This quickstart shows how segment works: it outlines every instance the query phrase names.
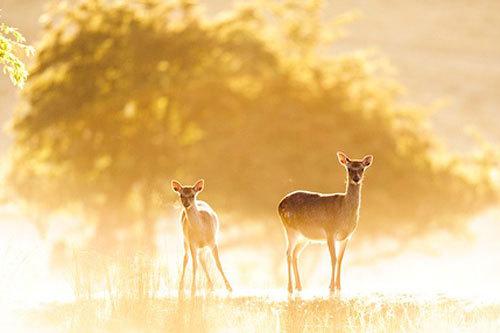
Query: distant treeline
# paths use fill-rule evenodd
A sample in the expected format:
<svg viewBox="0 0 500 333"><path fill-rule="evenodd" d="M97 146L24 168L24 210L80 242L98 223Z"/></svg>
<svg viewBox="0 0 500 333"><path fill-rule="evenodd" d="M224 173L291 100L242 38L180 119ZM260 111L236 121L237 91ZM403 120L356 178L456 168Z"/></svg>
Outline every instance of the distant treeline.
<svg viewBox="0 0 500 333"><path fill-rule="evenodd" d="M173 177L187 184L203 177L206 181L204 198L218 210L255 218L276 217L276 204L289 190L300 189L331 192L344 190L345 173L336 160L336 150L343 150L354 158L373 153L375 162L368 172L363 192L362 225L365 234L400 232L407 234L443 228L460 227L464 217L480 210L497 199L497 192L490 179L491 164L486 157L472 161L452 156L437 145L425 122L426 108L399 104L399 85L385 73L382 59L364 53L328 54L322 48L340 23L322 22L320 1L279 1L267 7L244 6L215 19L201 16L193 2L120 2L93 0L48 12L44 32L24 95L13 122L14 145L11 168L7 179L13 194L35 211L46 214L62 210L69 211L94 224L98 243L107 245L115 231L133 231L143 239L152 239L154 221L175 198L168 184Z"/></svg>

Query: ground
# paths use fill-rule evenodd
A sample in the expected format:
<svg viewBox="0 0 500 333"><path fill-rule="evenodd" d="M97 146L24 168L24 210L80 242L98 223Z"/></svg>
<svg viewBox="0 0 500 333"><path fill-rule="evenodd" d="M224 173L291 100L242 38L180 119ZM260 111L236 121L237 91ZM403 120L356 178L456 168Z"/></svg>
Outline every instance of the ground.
<svg viewBox="0 0 500 333"><path fill-rule="evenodd" d="M498 332L500 328L500 304L474 303L464 300L445 298L423 299L407 295L392 296L370 295L351 297L329 297L304 299L300 297L278 300L272 297L232 296L202 296L181 300L174 298L129 299L84 301L71 304L53 304L36 311L24 314L31 324L38 329L43 328L53 332L248 332L452 332Z"/></svg>

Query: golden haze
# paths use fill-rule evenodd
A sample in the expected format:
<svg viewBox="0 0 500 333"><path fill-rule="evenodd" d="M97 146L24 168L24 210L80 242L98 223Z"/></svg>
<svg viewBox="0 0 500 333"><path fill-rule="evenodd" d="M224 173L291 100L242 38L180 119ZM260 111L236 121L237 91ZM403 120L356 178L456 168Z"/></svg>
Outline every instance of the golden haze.
<svg viewBox="0 0 500 333"><path fill-rule="evenodd" d="M29 78L7 128L12 141L3 160L0 261L1 325L12 330L89 331L285 331L496 331L499 327L498 246L494 235L498 233L498 149L483 130L475 131L477 143L468 155L442 144L439 119L429 126L432 107L410 102L383 55L365 50L350 52L333 51L351 16L345 15L330 21L331 4L318 1L251 2L217 14L209 4L207 12L191 1L95 1L55 2L46 8L34 58L30 60ZM330 277L328 250L316 244L304 251L299 262L305 291L289 299L286 293L285 237L277 214L277 203L289 190L305 189L328 193L344 190L346 174L334 155L339 148L358 158L371 153L375 158L363 184L360 223L347 250L341 297L329 297L327 290ZM179 217L182 207L169 185L172 178L191 184L203 176L207 185L199 197L211 204L221 217L220 255L235 292L227 295L211 259L208 270L215 280L215 291L211 294L201 273L199 296L178 300L177 289L183 251ZM466 113L473 119L474 109ZM417 52L414 61L422 60Z"/></svg>

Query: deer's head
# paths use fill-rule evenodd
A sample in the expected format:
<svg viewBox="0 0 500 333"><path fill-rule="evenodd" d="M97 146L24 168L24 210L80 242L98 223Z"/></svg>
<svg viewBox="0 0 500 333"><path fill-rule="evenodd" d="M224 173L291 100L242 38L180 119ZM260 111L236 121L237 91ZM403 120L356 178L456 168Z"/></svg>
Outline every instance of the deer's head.
<svg viewBox="0 0 500 333"><path fill-rule="evenodd" d="M363 179L364 171L372 164L373 160L373 155L367 155L362 159L350 159L344 152L338 151L337 156L339 161L346 169L348 173L348 179L351 184L357 185L361 183Z"/></svg>
<svg viewBox="0 0 500 333"><path fill-rule="evenodd" d="M185 208L189 208L194 205L194 202L197 194L203 190L204 186L204 180L200 179L192 186L184 186L179 182L175 180L172 180L171 184L173 191L178 193L181 200L182 204Z"/></svg>

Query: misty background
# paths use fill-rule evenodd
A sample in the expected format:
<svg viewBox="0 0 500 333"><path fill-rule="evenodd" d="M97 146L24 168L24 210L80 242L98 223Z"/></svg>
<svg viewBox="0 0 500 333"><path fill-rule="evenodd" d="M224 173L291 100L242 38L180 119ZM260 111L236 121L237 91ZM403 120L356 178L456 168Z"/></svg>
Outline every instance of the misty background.
<svg viewBox="0 0 500 333"><path fill-rule="evenodd" d="M0 123L10 129L0 134L6 193L2 219L3 241L23 250L39 271L74 265L75 250L108 255L116 250L156 252L166 260L174 281L181 256L180 232L177 221L180 207L168 184L173 177L187 184L203 176L207 185L200 198L208 201L220 213L222 224L221 256L226 257L229 275L244 286L284 286L284 241L275 208L280 198L289 191L300 188L328 192L343 191L345 174L334 154L340 148L355 158L371 153L376 159L366 176L360 224L348 255L347 284L374 290L389 285L403 292L408 275L417 275L430 266L438 272L446 260L448 272L428 274L415 285L422 289L434 283L433 290L458 289L472 280L473 269L451 285L450 278L462 271L463 260L474 267L477 255L496 251L491 235L496 232L497 214L487 211L498 204L498 114L500 78L500 4L494 1L325 1L323 6L305 9L298 5L279 12L265 7L271 2L259 2L248 10L231 1L180 2L169 17L153 5L157 1L136 1L137 7L125 5L123 11L96 0L83 9L69 2L22 1L2 0L2 21L19 29L39 51L30 61L32 74L23 92L14 89L6 76L0 80ZM312 272L306 285L325 285L329 273L326 249L314 246L303 255L304 271ZM317 32L331 32L320 24L335 19L333 42L323 43ZM123 77L118 85L106 75L111 67ZM266 30L283 26L285 31L280 37L266 35ZM484 275L483 284L494 285L495 269ZM33 254L33 244L43 251L43 261ZM58 25L61 17L68 19L68 30ZM414 268L400 272L411 258ZM493 267L498 258L492 257L485 267ZM374 283L373 275L386 277ZM469 241L476 242L469 248L462 246Z"/></svg>

